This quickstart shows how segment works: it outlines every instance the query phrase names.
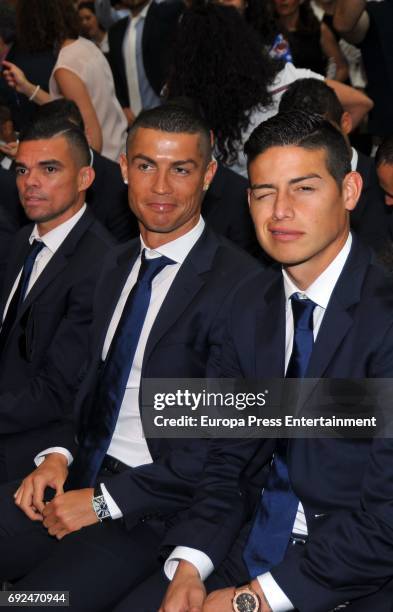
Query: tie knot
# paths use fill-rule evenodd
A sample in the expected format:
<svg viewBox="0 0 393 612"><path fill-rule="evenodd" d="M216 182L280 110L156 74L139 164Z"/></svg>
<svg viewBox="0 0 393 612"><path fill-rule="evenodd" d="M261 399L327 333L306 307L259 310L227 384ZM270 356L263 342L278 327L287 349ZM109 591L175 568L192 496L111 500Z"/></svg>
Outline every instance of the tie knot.
<svg viewBox="0 0 393 612"><path fill-rule="evenodd" d="M44 247L45 246L44 242L34 239L30 246L28 257L34 259L38 254Z"/></svg>
<svg viewBox="0 0 393 612"><path fill-rule="evenodd" d="M295 293L291 295L292 309L294 321L294 326L295 330L313 330L313 312L316 306L316 304L311 300L307 298L303 298L299 293Z"/></svg>
<svg viewBox="0 0 393 612"><path fill-rule="evenodd" d="M137 282L146 284L150 286L154 277L160 273L167 265L172 265L176 263L176 262L167 257L163 256L147 259L145 249L143 249L141 257L141 265L138 276Z"/></svg>

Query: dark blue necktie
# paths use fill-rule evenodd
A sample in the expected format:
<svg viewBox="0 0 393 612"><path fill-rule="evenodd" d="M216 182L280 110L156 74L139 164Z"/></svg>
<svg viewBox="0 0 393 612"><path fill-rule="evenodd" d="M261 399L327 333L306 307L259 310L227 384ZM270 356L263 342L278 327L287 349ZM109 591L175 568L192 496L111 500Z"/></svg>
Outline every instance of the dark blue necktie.
<svg viewBox="0 0 393 612"><path fill-rule="evenodd" d="M125 392L136 350L150 302L152 282L155 276L167 266L176 263L165 256L147 260L143 251L141 259L141 265L137 280L128 297L104 364L96 390L91 412L81 440L79 449L71 470L71 481L74 486L93 486L112 438Z"/></svg>
<svg viewBox="0 0 393 612"><path fill-rule="evenodd" d="M244 553L244 560L252 578L269 570L279 563L283 559L293 527L299 502L290 485L287 463L287 439L278 440L272 464L256 515ZM313 312L316 304L308 299L303 299L296 293L291 296L294 325L294 338L292 352L285 377L300 378L305 376L313 346Z"/></svg>
<svg viewBox="0 0 393 612"><path fill-rule="evenodd" d="M0 331L0 352L1 352L11 329L15 321L20 307L25 297L35 260L39 252L44 248L45 244L41 241L33 240L28 253L25 259L20 279L17 286L10 303Z"/></svg>

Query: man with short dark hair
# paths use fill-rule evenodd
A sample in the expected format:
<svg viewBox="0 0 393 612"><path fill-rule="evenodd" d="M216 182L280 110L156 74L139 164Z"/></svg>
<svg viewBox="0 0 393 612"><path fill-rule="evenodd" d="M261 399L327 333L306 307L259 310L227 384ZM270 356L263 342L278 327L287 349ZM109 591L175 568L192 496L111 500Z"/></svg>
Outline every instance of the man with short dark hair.
<svg viewBox="0 0 393 612"><path fill-rule="evenodd" d="M95 173L95 179L86 194L86 202L98 220L108 229L118 242L126 242L138 234L137 225L128 205L127 190L121 175L119 164L102 155L90 147L91 158L90 163ZM59 98L39 107L34 116L42 121L61 120L62 117L76 124L80 130L85 131L83 119L78 107L73 101L63 98Z"/></svg>
<svg viewBox="0 0 393 612"><path fill-rule="evenodd" d="M282 267L263 288L258 282L245 284L235 297L231 310L228 343L222 352L220 375L251 378L391 378L393 371L393 292L390 279L374 262L371 254L349 230L349 211L353 209L361 191L361 176L351 170L349 153L344 138L331 124L320 117L295 111L278 115L257 127L246 145L250 183L249 197L251 212L261 245ZM251 610L256 610L259 597L261 612L298 610L309 612L347 608L352 612L374 609L383 612L390 610L392 598L393 559L392 468L392 439L308 438L278 440L270 471L249 535L243 540L243 558L232 554L217 572L226 585L230 573L233 585L252 580L250 585L236 590L232 587L212 592L202 609L207 612L241 610L247 600ZM356 413L356 399L352 400L349 387L344 387L347 406L352 402Z"/></svg>
<svg viewBox="0 0 393 612"><path fill-rule="evenodd" d="M362 177L363 183L361 195L355 208L350 213L350 219L351 227L357 234L363 242L379 253L383 246L391 241L391 233L389 219L383 199L383 194L378 183L374 160L359 151L350 145L349 136L352 130L352 122L350 114L344 110L333 89L324 82L316 79L300 79L290 85L281 100L279 110L286 112L292 110L303 110L307 112L320 114L337 125L341 130L351 151L351 164L352 170L359 172Z"/></svg>
<svg viewBox="0 0 393 612"><path fill-rule="evenodd" d="M72 436L62 450L55 434L42 464L21 482L0 492L0 537L1 543L0 576L12 580L23 575L16 588L63 588L72 592L72 610L86 610L86 600L92 610L110 609L149 575L161 569L170 551L172 567L181 562L218 563L226 554L248 512L252 495L241 494L247 483L242 471L260 447L256 440L144 439L141 424L141 380L148 378L202 378L207 375L210 362L220 354L223 332L223 315L231 293L245 280L261 270L257 262L206 227L200 213L203 195L214 175L216 162L212 160L209 128L186 109L168 105L142 113L135 121L128 137L127 156L120 159L123 176L128 183L130 205L139 222L140 238L118 248L106 262L95 296L95 317L90 331L91 349L89 364L76 404L78 446ZM45 505L44 490L49 486L56 490L56 497ZM23 534L24 547L15 547L14 536ZM15 492L16 509L9 492ZM197 597L205 597L202 585Z"/></svg>
<svg viewBox="0 0 393 612"><path fill-rule="evenodd" d="M72 404L78 384L79 372L87 356L87 330L92 314L92 294L104 258L113 243L112 238L87 210L84 201L86 191L94 179L94 173L89 164L89 148L84 136L74 125L66 122L53 124L47 122L34 124L22 135L16 162L17 184L21 201L26 215L34 223L23 228L16 236L9 254L0 304L0 482L21 477L32 469L34 456L46 446L54 431L60 431L72 418Z"/></svg>

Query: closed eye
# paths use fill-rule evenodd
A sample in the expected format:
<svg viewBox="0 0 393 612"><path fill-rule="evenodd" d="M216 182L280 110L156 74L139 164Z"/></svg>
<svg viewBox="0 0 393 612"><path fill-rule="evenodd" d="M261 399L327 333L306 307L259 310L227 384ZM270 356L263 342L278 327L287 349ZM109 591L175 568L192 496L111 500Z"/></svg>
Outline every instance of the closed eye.
<svg viewBox="0 0 393 612"><path fill-rule="evenodd" d="M257 190L253 190L252 193L253 198L257 201L261 201L266 199L270 196L274 195L274 192L266 192L268 191L262 192Z"/></svg>
<svg viewBox="0 0 393 612"><path fill-rule="evenodd" d="M303 192L311 192L315 191L315 188L311 186L307 185L301 185L297 187L297 190Z"/></svg>

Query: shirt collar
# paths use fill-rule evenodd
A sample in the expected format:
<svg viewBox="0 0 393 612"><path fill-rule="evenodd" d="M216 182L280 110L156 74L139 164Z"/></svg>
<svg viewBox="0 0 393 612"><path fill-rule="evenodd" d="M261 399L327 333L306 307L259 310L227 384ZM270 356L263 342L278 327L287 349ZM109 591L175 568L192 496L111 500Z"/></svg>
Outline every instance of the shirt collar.
<svg viewBox="0 0 393 612"><path fill-rule="evenodd" d="M300 290L295 284L284 269L282 270L284 282L284 288L286 301L289 301L292 294L296 292L305 295L320 307L326 309L332 293L348 257L352 243L352 237L350 232L344 246L335 258L316 280L304 291Z"/></svg>
<svg viewBox="0 0 393 612"><path fill-rule="evenodd" d="M35 240L43 242L45 246L53 253L55 253L61 245L64 240L82 216L86 210L87 207L85 203L80 210L69 219L52 230L48 232L41 237L38 231L37 225L35 225L29 239L30 245Z"/></svg>
<svg viewBox="0 0 393 612"><path fill-rule="evenodd" d="M352 171L356 171L357 170L358 158L358 154L357 150L353 147L351 147L352 152L351 163L351 169Z"/></svg>
<svg viewBox="0 0 393 612"><path fill-rule="evenodd" d="M146 249L146 254L147 258L152 258L160 256L165 256L171 259L177 263L182 264L192 248L200 237L203 232L205 226L205 222L201 216L198 222L190 231L178 238L161 246L156 249L151 249L145 245L145 244L141 236L140 238L141 246L141 250Z"/></svg>

